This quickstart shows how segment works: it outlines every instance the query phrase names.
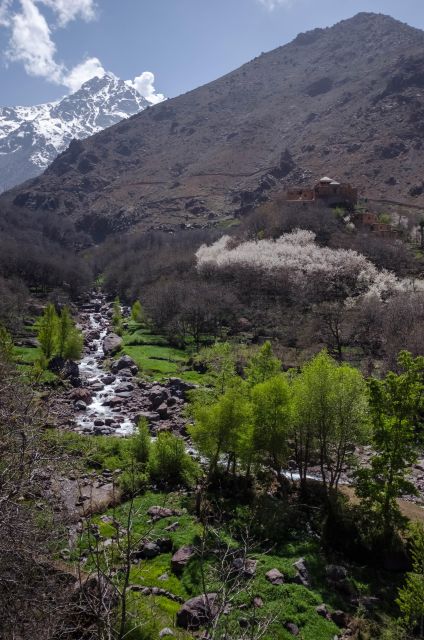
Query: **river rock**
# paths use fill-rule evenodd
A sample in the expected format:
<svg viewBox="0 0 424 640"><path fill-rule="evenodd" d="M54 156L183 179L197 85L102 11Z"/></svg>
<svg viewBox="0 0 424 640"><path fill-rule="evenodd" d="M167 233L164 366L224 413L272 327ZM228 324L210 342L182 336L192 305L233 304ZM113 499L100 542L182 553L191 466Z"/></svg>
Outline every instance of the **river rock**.
<svg viewBox="0 0 424 640"><path fill-rule="evenodd" d="M156 409L166 401L168 397L168 392L165 388L158 385L154 385L150 390L147 395L153 409Z"/></svg>
<svg viewBox="0 0 424 640"><path fill-rule="evenodd" d="M116 381L116 376L111 374L107 374L101 378L101 382L105 384L105 385L109 385Z"/></svg>
<svg viewBox="0 0 424 640"><path fill-rule="evenodd" d="M198 387L196 384L184 381L179 378L174 377L168 379L167 385L171 390L171 391L175 393L181 397L185 397L187 392Z"/></svg>
<svg viewBox="0 0 424 640"><path fill-rule="evenodd" d="M317 614L324 618L327 618L329 615L328 609L326 605L323 603L316 607L316 610Z"/></svg>
<svg viewBox="0 0 424 640"><path fill-rule="evenodd" d="M115 392L118 393L125 392L129 392L134 390L134 385L129 382L124 382L115 387Z"/></svg>
<svg viewBox="0 0 424 640"><path fill-rule="evenodd" d="M87 407L86 403L81 400L77 400L74 404L75 409L78 411L84 411L88 408Z"/></svg>
<svg viewBox="0 0 424 640"><path fill-rule="evenodd" d="M130 369L128 368L127 368L119 371L119 375L121 379L132 379L134 375Z"/></svg>
<svg viewBox="0 0 424 640"><path fill-rule="evenodd" d="M160 415L156 412L139 412L135 417L135 422L137 422L141 419L146 419L150 427L151 423L155 423L160 420Z"/></svg>
<svg viewBox="0 0 424 640"><path fill-rule="evenodd" d="M159 415L161 419L167 419L169 415L168 408L167 404L163 403L158 407L157 408L157 412Z"/></svg>
<svg viewBox="0 0 424 640"><path fill-rule="evenodd" d="M113 355L121 349L122 345L122 338L114 333L110 333L103 339L103 349L106 355L109 356Z"/></svg>
<svg viewBox="0 0 424 640"><path fill-rule="evenodd" d="M191 558L193 558L195 554L194 548L190 546L184 546L179 549L173 556L171 560L171 568L174 574L178 575L181 574L184 569L187 565Z"/></svg>
<svg viewBox="0 0 424 640"><path fill-rule="evenodd" d="M211 619L217 615L218 609L216 602L217 597L217 593L209 593L209 594L197 596L187 601L177 613L177 626L189 630L196 630L208 623Z"/></svg>
<svg viewBox="0 0 424 640"><path fill-rule="evenodd" d="M130 369L134 366L136 370L135 373L138 373L138 368L134 361L131 357L127 355L122 355L118 360L114 361L111 365L111 371L116 374L123 369Z"/></svg>
<svg viewBox="0 0 424 640"><path fill-rule="evenodd" d="M70 398L75 401L81 401L85 403L86 405L91 403L92 401L92 394L90 389L84 388L76 388L71 391L69 395Z"/></svg>

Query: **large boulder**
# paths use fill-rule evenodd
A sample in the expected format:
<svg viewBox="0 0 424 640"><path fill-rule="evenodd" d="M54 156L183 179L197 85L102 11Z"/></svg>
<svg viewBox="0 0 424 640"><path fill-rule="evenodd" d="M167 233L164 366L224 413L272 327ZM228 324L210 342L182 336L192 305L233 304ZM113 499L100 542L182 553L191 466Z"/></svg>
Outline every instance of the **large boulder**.
<svg viewBox="0 0 424 640"><path fill-rule="evenodd" d="M151 409L156 409L163 404L167 400L168 396L168 392L165 388L158 385L154 385L147 394L149 400L151 404Z"/></svg>
<svg viewBox="0 0 424 640"><path fill-rule="evenodd" d="M184 546L179 549L173 556L171 560L171 568L174 574L180 575L191 559L195 556L195 551L193 547L189 546Z"/></svg>
<svg viewBox="0 0 424 640"><path fill-rule="evenodd" d="M132 369L135 368L135 373L137 373L138 369L137 365L131 357L127 355L123 355L117 360L112 363L111 367L111 371L116 374L123 369L130 369L131 372L133 372Z"/></svg>
<svg viewBox="0 0 424 640"><path fill-rule="evenodd" d="M103 349L106 356L111 356L117 353L122 347L122 338L114 333L110 333L103 339Z"/></svg>
<svg viewBox="0 0 424 640"><path fill-rule="evenodd" d="M194 597L187 601L177 613L177 626L185 629L194 631L205 625L213 619L217 614L218 608L216 603L217 595L216 593L210 593L208 594Z"/></svg>

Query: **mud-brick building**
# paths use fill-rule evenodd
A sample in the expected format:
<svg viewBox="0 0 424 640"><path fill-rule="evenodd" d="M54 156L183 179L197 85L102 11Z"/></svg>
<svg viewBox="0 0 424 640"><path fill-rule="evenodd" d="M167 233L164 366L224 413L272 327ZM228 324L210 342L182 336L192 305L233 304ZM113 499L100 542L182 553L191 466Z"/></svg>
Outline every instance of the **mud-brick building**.
<svg viewBox="0 0 424 640"><path fill-rule="evenodd" d="M348 183L342 183L325 176L312 188L295 187L287 190L286 197L288 202L309 203L323 202L329 206L341 206L351 211L353 211L358 201L358 190L354 188Z"/></svg>
<svg viewBox="0 0 424 640"><path fill-rule="evenodd" d="M368 228L372 232L383 236L392 237L397 235L397 230L389 223L381 222L377 214L369 211L360 211L355 213L354 219L355 223Z"/></svg>

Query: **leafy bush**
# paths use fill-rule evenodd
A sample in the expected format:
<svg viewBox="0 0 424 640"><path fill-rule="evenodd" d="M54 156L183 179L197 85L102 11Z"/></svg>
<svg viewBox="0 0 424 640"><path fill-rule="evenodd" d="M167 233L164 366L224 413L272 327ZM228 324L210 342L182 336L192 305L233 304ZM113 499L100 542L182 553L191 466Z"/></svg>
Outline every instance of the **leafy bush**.
<svg viewBox="0 0 424 640"><path fill-rule="evenodd" d="M151 438L147 420L144 418L139 420L137 427L137 433L132 437L131 446L132 452L136 461L140 463L146 463L149 461L151 449Z"/></svg>
<svg viewBox="0 0 424 640"><path fill-rule="evenodd" d="M185 444L183 440L169 433L160 433L152 448L149 464L149 469L152 480L160 484L173 485L177 485L182 484L191 486L199 475L200 471L198 466L185 451Z"/></svg>

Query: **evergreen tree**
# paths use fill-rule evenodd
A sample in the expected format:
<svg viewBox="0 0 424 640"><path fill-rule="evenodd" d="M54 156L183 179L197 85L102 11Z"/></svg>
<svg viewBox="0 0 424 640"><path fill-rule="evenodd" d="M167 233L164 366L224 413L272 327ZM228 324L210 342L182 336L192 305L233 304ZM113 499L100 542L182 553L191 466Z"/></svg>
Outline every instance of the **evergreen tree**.
<svg viewBox="0 0 424 640"><path fill-rule="evenodd" d="M147 421L145 418L141 418L138 422L137 427L137 432L132 439L131 444L135 460L139 463L145 464L149 461L151 450L151 437Z"/></svg>
<svg viewBox="0 0 424 640"><path fill-rule="evenodd" d="M133 304L131 310L131 317L134 322L140 323L144 323L145 321L145 316L143 308L140 301L136 300Z"/></svg>
<svg viewBox="0 0 424 640"><path fill-rule="evenodd" d="M62 308L59 318L57 322L57 329L56 346L57 354L64 359L68 341L74 328L74 324L68 307L66 306Z"/></svg>
<svg viewBox="0 0 424 640"><path fill-rule="evenodd" d="M113 306L112 323L115 330L118 335L122 334L123 327L122 326L123 320L121 304L118 297L113 301Z"/></svg>
<svg viewBox="0 0 424 640"><path fill-rule="evenodd" d="M58 317L54 305L50 302L46 307L42 316L38 322L38 329L37 338L44 356L47 360L51 359L55 352L57 337L57 333Z"/></svg>

